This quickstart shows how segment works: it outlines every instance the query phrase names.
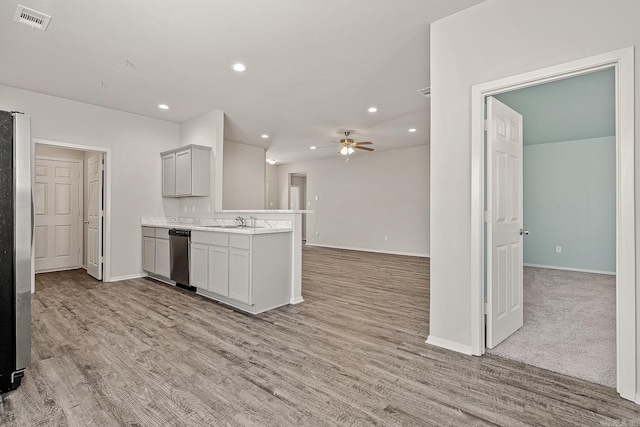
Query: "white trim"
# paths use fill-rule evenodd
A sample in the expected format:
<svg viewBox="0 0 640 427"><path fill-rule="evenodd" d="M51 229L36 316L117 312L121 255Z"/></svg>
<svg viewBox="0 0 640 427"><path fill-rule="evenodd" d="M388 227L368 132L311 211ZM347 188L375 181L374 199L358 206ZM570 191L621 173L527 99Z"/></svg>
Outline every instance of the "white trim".
<svg viewBox="0 0 640 427"><path fill-rule="evenodd" d="M623 49L473 86L471 97L471 228L470 232L471 254L471 347L474 355L481 355L485 352L484 339L484 237L483 233L484 185L484 98L490 95L559 80L603 69L614 67L616 74L616 230L617 358L617 390L624 399L636 400L636 328L636 309L635 241L636 237L635 220L634 97L634 47Z"/></svg>
<svg viewBox="0 0 640 427"><path fill-rule="evenodd" d="M81 269L81 267L79 266L70 266L68 267L56 268L41 270L37 270L36 269L35 274L49 273L53 272L66 271Z"/></svg>
<svg viewBox="0 0 640 427"><path fill-rule="evenodd" d="M425 342L428 344L443 348L468 355L472 355L472 350L470 346L464 345L459 343L436 337L430 334Z"/></svg>
<svg viewBox="0 0 640 427"><path fill-rule="evenodd" d="M33 138L33 143L38 144L66 148L81 151L104 153L105 169L105 179L103 183L105 192L105 197L103 209L104 211L104 239L103 243L104 247L103 260L103 282L111 282L111 221L111 174L112 153L111 148L92 146L74 144L57 141L38 139Z"/></svg>
<svg viewBox="0 0 640 427"><path fill-rule="evenodd" d="M145 273L138 273L136 274L127 275L121 276L111 277L109 281L110 282L116 282L120 281L127 280L142 278L147 277L148 275ZM149 276L150 277L152 277L153 276Z"/></svg>
<svg viewBox="0 0 640 427"><path fill-rule="evenodd" d="M523 263L523 266L527 267L531 267L548 269L568 271L578 272L591 273L596 274L611 275L615 276L616 272L597 270L574 268L557 266Z"/></svg>
<svg viewBox="0 0 640 427"><path fill-rule="evenodd" d="M300 297L291 298L289 304L293 305L298 304L302 302L304 302L304 300L302 296L298 296Z"/></svg>
<svg viewBox="0 0 640 427"><path fill-rule="evenodd" d="M640 393L637 393L636 396L635 402L636 404L640 404Z"/></svg>
<svg viewBox="0 0 640 427"><path fill-rule="evenodd" d="M306 243L306 246L324 247L329 248L349 250L367 252L388 254L397 255L410 256L428 258L431 256L429 254L409 252L395 251L381 250L365 248L352 247L335 245L331 245L311 243Z"/></svg>

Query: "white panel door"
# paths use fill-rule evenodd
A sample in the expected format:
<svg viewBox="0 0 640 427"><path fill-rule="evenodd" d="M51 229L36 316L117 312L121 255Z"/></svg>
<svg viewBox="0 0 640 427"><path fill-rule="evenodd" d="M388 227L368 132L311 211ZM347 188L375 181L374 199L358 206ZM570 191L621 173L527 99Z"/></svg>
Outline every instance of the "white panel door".
<svg viewBox="0 0 640 427"><path fill-rule="evenodd" d="M170 278L170 246L169 239L160 238L156 238L155 245L155 274L166 278Z"/></svg>
<svg viewBox="0 0 640 427"><path fill-rule="evenodd" d="M51 160L37 158L35 168L34 192L35 234L35 271L40 272L50 270L54 270L78 268L80 264L80 247L79 243L80 233L79 187L80 173L79 163L73 161Z"/></svg>
<svg viewBox="0 0 640 427"><path fill-rule="evenodd" d="M249 251L240 249L230 248L229 251L229 267L228 278L229 282L228 297L247 304L251 304L250 283L250 258Z"/></svg>
<svg viewBox="0 0 640 427"><path fill-rule="evenodd" d="M487 97L487 204L488 208L487 239L487 347L492 348L501 342L523 325L523 221L522 217L523 205L522 132L523 119L521 115L492 97Z"/></svg>
<svg viewBox="0 0 640 427"><path fill-rule="evenodd" d="M102 281L103 267L103 251L102 247L103 233L103 169L104 171L103 162L104 155L101 153L89 156L87 167L87 184L89 201L88 205L87 244L87 273L97 279Z"/></svg>

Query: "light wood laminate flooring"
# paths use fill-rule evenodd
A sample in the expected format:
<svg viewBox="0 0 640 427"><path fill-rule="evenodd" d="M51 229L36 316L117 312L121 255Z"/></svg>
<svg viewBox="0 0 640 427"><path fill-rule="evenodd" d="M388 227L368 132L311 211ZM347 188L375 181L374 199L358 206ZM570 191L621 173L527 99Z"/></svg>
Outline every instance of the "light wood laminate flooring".
<svg viewBox="0 0 640 427"><path fill-rule="evenodd" d="M640 425L640 407L617 396L616 390L490 355L479 357L466 356L425 344L429 326L429 259L308 247L303 250L303 303L278 309L258 316L245 315L197 295L146 278L104 284L95 281L82 271L39 274L33 306L33 361L21 388L4 399L0 408L0 424L8 426L64 426L267 425L271 426L342 425L508 425L598 425L621 426Z"/></svg>

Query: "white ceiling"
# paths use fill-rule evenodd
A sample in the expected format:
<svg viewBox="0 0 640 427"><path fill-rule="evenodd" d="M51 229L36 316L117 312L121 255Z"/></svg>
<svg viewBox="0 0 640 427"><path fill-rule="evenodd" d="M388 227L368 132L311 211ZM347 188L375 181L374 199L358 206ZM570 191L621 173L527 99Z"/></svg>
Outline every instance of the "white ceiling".
<svg viewBox="0 0 640 427"><path fill-rule="evenodd" d="M429 23L477 3L482 0L111 0L20 0L23 5L53 16L46 33L12 22L17 2L5 0L0 6L0 39L4 41L0 54L0 84L7 85L161 119L180 122L216 108L226 112L225 139L268 148L267 155L282 164L337 155L333 148L310 150L310 145L325 146L338 139L338 129L354 129L356 140L371 140L378 151L429 143L429 101L416 91L429 85ZM237 74L230 66L237 61L246 64L247 72ZM171 107L166 112L157 108L160 102ZM378 113L367 113L369 106L377 106ZM263 133L270 135L269 139L260 138ZM414 126L416 133L406 132Z"/></svg>

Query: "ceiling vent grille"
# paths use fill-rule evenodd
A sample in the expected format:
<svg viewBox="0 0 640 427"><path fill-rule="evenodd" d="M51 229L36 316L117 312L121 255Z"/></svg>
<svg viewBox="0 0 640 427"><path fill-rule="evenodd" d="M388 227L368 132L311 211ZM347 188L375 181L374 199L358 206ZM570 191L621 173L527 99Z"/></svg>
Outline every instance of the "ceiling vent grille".
<svg viewBox="0 0 640 427"><path fill-rule="evenodd" d="M428 98L430 98L431 94L431 88L429 87L425 87L427 88L420 89L417 91L425 97Z"/></svg>
<svg viewBox="0 0 640 427"><path fill-rule="evenodd" d="M16 10L14 17L14 21L27 25L33 28L38 29L45 32L51 20L51 16L18 4Z"/></svg>

